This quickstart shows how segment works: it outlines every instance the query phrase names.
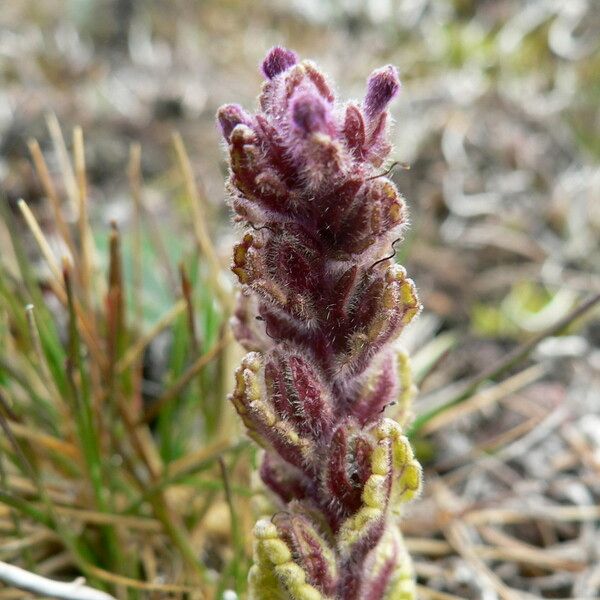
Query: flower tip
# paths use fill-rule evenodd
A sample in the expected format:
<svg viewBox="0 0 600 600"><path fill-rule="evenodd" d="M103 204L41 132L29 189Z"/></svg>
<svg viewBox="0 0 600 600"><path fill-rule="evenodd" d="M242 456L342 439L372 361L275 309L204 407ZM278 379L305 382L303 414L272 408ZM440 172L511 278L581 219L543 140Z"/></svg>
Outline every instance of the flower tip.
<svg viewBox="0 0 600 600"><path fill-rule="evenodd" d="M306 135L319 132L327 132L329 128L329 114L328 109L320 98L314 94L307 92L300 92L293 97L291 108L291 116L294 126L299 130Z"/></svg>
<svg viewBox="0 0 600 600"><path fill-rule="evenodd" d="M370 119L375 117L382 112L396 95L400 88L400 81L397 69L393 65L388 65L374 71L369 78L367 85L367 92L364 103L365 112Z"/></svg>
<svg viewBox="0 0 600 600"><path fill-rule="evenodd" d="M220 107L217 112L217 119L223 135L225 139L229 141L232 132L238 124L249 124L249 117L240 105L236 104L228 104Z"/></svg>
<svg viewBox="0 0 600 600"><path fill-rule="evenodd" d="M297 63L298 61L297 55L293 51L277 46L269 51L262 64L262 71L267 79L272 79L279 74L285 71Z"/></svg>

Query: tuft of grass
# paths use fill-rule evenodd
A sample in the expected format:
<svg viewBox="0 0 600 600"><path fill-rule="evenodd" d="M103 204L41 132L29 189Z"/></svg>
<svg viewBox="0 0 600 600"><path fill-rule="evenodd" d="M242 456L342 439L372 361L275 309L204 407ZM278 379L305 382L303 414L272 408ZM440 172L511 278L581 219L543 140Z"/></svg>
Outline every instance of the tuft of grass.
<svg viewBox="0 0 600 600"><path fill-rule="evenodd" d="M48 123L59 174L52 173L37 141L29 141L32 160L44 192L43 205L29 206L21 200L15 208L3 203L0 231L0 344L0 535L7 548L19 542L19 554L11 558L23 567L61 579L84 575L90 584L121 599L155 597L216 598L229 587L243 593L249 551L240 533L248 522L248 476L251 457L245 441L240 443L225 399L237 351L226 326L232 298L224 282L220 260L208 234L203 212L205 207L180 136L174 136L177 182L184 195L189 231L177 223L177 238L189 236L191 252L180 251L174 261L163 231L144 203L140 146L132 146L127 173L130 182L132 223L122 230L116 222L103 229L91 221L82 129L74 129L71 155L56 118L50 117ZM52 228L42 228L38 216L49 209ZM160 349L163 355L157 366L150 357Z"/></svg>

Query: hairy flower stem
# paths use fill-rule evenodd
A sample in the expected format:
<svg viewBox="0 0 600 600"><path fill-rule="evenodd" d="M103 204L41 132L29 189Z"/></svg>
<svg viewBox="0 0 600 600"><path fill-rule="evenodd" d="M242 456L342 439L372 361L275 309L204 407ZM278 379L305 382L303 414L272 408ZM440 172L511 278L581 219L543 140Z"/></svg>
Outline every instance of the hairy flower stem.
<svg viewBox="0 0 600 600"><path fill-rule="evenodd" d="M385 600L414 598L413 571L397 524L400 505L419 492L422 473L399 423L383 415L386 407L399 401L404 412L411 393L406 356L393 347L398 335L420 310L415 288L404 269L394 263L390 250L407 222L404 202L382 168L391 148L387 136L389 103L401 87L396 70L390 65L371 74L363 103L338 103L323 73L310 61L299 62L294 52L274 47L262 63L266 80L259 99L260 111L252 115L236 104L223 106L217 115L230 155L229 192L237 220L246 228L242 239L235 247L232 268L242 286L233 324L237 339L250 351L236 373L236 386L231 398L250 435L264 450L260 474L278 507L272 517L259 520L255 528L255 559L249 575L250 597L256 600Z"/></svg>

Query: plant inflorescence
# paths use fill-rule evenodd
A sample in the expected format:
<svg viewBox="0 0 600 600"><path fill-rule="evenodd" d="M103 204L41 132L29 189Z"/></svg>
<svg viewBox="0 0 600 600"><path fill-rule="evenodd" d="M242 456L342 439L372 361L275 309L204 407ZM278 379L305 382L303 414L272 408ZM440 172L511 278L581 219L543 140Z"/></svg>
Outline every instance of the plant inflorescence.
<svg viewBox="0 0 600 600"><path fill-rule="evenodd" d="M245 226L242 240L234 247L233 270L243 287L233 321L236 337L249 351L237 372L235 389L231 398L250 436L265 450L259 474L276 501L273 515L259 520L255 527L254 563L248 576L252 599L294 599L387 600L415 597L412 568L398 526L399 507L419 491L422 473L403 431L412 390L408 360L393 342L420 310L415 288L404 269L393 261L393 246L406 224L406 208L397 188L381 169L392 148L386 135L389 123L388 105L401 87L395 67L388 66L371 73L363 103L339 104L324 74L310 61L300 62L292 51L274 47L263 61L264 84L255 115L234 104L222 107L217 115L229 150L231 172L228 184L236 219ZM399 403L395 420L384 415L387 406Z"/></svg>

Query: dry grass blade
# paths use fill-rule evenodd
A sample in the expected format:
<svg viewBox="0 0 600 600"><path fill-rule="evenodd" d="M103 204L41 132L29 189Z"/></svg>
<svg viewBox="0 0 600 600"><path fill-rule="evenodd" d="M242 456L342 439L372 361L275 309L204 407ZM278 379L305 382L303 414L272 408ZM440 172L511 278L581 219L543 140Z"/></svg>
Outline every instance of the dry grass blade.
<svg viewBox="0 0 600 600"><path fill-rule="evenodd" d="M48 542L57 542L60 538L53 532L46 530L37 530L30 534L26 534L21 539L5 542L0 550L0 556L4 561L22 556L24 552L33 547L35 547Z"/></svg>
<svg viewBox="0 0 600 600"><path fill-rule="evenodd" d="M170 464L169 473L169 477L178 477L185 473L192 472L199 465L204 465L208 461L218 460L226 451L232 447L231 441L226 439L216 441L211 444L198 449L184 456Z"/></svg>
<svg viewBox="0 0 600 600"><path fill-rule="evenodd" d="M452 546L447 542L443 540L438 540L427 538L405 537L404 540L408 549L411 553L415 553L430 556L444 556L453 552Z"/></svg>
<svg viewBox="0 0 600 600"><path fill-rule="evenodd" d="M23 199L18 200L18 206L38 245L42 254L48 265L56 281L62 280L62 271L54 256L54 254L33 213ZM66 299L63 289L57 294L62 299Z"/></svg>
<svg viewBox="0 0 600 600"><path fill-rule="evenodd" d="M194 355L198 355L200 351L200 344L198 336L193 298L193 291L192 284L187 274L185 265L181 262L179 269L182 293L186 303L188 328L191 336L191 344Z"/></svg>
<svg viewBox="0 0 600 600"><path fill-rule="evenodd" d="M421 585L417 585L416 588L420 598L434 600L465 600L460 597L455 595L439 591L426 586Z"/></svg>
<svg viewBox="0 0 600 600"><path fill-rule="evenodd" d="M173 141L180 169L184 178L188 200L192 215L192 221L197 242L202 254L206 257L210 271L210 276L212 287L217 294L223 308L231 310L232 306L232 296L225 291L221 282L221 266L207 227L207 219L205 203L200 195L193 173L190 161L182 139L180 133L174 133Z"/></svg>
<svg viewBox="0 0 600 600"><path fill-rule="evenodd" d="M148 332L141 337L128 349L123 357L116 366L116 372L121 373L125 371L140 360L144 351L153 339L172 324L176 318L186 310L186 305L184 300L180 300L169 309L152 327Z"/></svg>
<svg viewBox="0 0 600 600"><path fill-rule="evenodd" d="M542 365L535 365L523 370L511 377L472 396L464 402L454 406L434 417L423 426L421 432L426 435L440 429L473 412L484 408L495 403L527 386L543 377L546 372L546 367Z"/></svg>
<svg viewBox="0 0 600 600"><path fill-rule="evenodd" d="M497 546L493 548L481 547L482 555L487 558L491 558L496 560L515 561L526 563L548 569L578 572L584 569L586 564L581 561L571 560L553 552L551 548L539 548L523 542L493 527L483 526L478 528L479 532L486 541Z"/></svg>
<svg viewBox="0 0 600 600"><path fill-rule="evenodd" d="M132 279L133 295L133 304L134 314L141 316L143 303L142 246L142 194L141 190L142 186L141 167L141 146L133 143L130 147L130 154L128 168L129 185L134 207L133 216L134 221L133 226L133 275Z"/></svg>
<svg viewBox="0 0 600 600"><path fill-rule="evenodd" d="M592 506L542 506L534 508L515 509L491 508L474 510L464 514L464 520L471 524L490 524L494 523L501 524L518 524L534 520L545 521L555 521L574 522L595 521L600 519L600 505Z"/></svg>
<svg viewBox="0 0 600 600"><path fill-rule="evenodd" d="M16 422L11 422L10 426L15 438L25 440L40 447L41 451L54 451L75 460L79 460L81 456L78 448L70 443L49 435Z"/></svg>
<svg viewBox="0 0 600 600"><path fill-rule="evenodd" d="M76 252L75 245L61 209L60 199L37 140L32 139L27 143L37 172L47 197L49 200L52 208L54 221L61 236L67 245L71 254L71 259L75 258Z"/></svg>
<svg viewBox="0 0 600 600"><path fill-rule="evenodd" d="M197 358L195 362L183 373L181 377L152 404L145 413L141 422L146 423L150 422L165 406L174 400L199 372L221 352L232 340L231 332L227 332L223 336L213 347L204 354Z"/></svg>
<svg viewBox="0 0 600 600"><path fill-rule="evenodd" d="M63 136L58 119L54 113L50 113L46 117L47 126L50 133L61 171L63 180L67 191L67 195L73 211L76 215L78 208L78 190L77 183Z"/></svg>
<svg viewBox="0 0 600 600"><path fill-rule="evenodd" d="M482 581L486 581L498 594L504 600L521 600L525 595L509 587L487 567L476 547L470 542L468 529L464 524L457 520L452 520L445 529L445 535L448 541L473 569L478 574ZM532 597L527 594L526 597Z"/></svg>
<svg viewBox="0 0 600 600"><path fill-rule="evenodd" d="M93 265L95 252L93 246L93 239L90 229L88 213L88 198L83 133L81 127L76 127L73 132L73 146L75 170L77 186L78 224L80 248L80 255L75 257L81 284L83 296L87 306L91 308Z"/></svg>

